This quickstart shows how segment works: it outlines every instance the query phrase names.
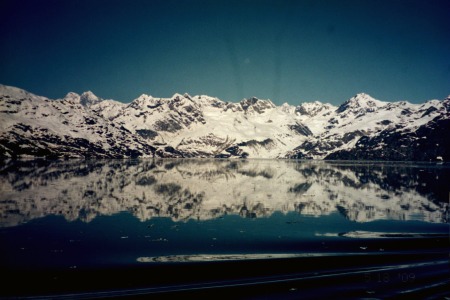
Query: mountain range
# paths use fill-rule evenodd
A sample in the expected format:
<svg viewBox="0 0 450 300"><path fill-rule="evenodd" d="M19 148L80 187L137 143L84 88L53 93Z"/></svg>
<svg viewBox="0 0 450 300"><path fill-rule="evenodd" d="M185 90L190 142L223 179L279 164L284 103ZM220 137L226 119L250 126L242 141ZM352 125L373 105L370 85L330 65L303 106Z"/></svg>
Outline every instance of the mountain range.
<svg viewBox="0 0 450 300"><path fill-rule="evenodd" d="M169 98L158 98L144 94L128 104L100 98L89 91L82 94L68 93L64 98L55 100L33 94L15 87L0 85L0 157L4 159L30 157L75 158L85 157L110 158L142 157L261 158L380 160L411 161L450 161L450 144L447 139L450 132L450 96L442 100L430 100L422 104L413 104L406 101L386 102L375 99L364 93L358 94L337 106L316 101L295 106L285 103L279 107L269 100L262 100L254 97L234 103L203 95L176 94Z"/></svg>

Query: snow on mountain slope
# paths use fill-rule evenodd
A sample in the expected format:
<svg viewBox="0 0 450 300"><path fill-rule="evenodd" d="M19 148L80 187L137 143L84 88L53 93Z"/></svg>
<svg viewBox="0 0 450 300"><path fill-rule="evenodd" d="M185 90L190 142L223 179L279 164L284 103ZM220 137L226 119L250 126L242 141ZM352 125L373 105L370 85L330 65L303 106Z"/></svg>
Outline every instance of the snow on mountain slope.
<svg viewBox="0 0 450 300"><path fill-rule="evenodd" d="M106 119L112 121L118 116L122 113L123 109L128 105L121 102L113 100L104 100L100 102L92 105L89 108L93 111L98 115L100 115Z"/></svg>
<svg viewBox="0 0 450 300"><path fill-rule="evenodd" d="M0 156L7 157L29 156L84 157L94 156L99 157L153 156L155 149L137 137L130 134L123 128L119 127L82 106L83 98L76 94L71 93L61 100L52 100L34 95L19 89L4 86L0 86ZM85 99L86 104L94 98Z"/></svg>
<svg viewBox="0 0 450 300"><path fill-rule="evenodd" d="M316 134L287 155L289 157L321 159L325 158L342 159L362 159L361 155L350 155L348 151L357 149L363 141L381 136L387 132L405 134L410 135L409 139L414 139L416 132L420 127L434 122L441 119L446 120L450 119L449 99L442 101L432 100L422 104L412 104L405 101L389 103L376 100L365 94L359 94L345 102L338 109L314 116L302 116L302 121L310 127ZM434 159L438 156L444 156L449 159L448 146L436 152L432 150L428 156L421 156L412 152L404 157L413 160L427 160ZM395 157L388 153L384 154L371 155L369 149L364 149L369 153L363 159L385 159L406 160L396 155ZM448 130L444 123L438 130L443 136ZM382 139L377 142L377 147L383 150L385 146ZM347 153L348 155L340 155L336 153Z"/></svg>
<svg viewBox="0 0 450 300"><path fill-rule="evenodd" d="M450 99L429 101L422 104L413 104L403 101L390 103L377 100L366 94L357 94L338 107L317 101L294 106L287 104L277 106L270 101L253 98L245 99L237 103L225 102L219 99L203 95L195 96L176 94L170 98L157 98L144 94L127 104L111 100L104 100L89 92L81 94L69 93L63 99L53 100L31 94L20 89L0 85L0 113L2 118L0 124L1 157L14 157L22 155L42 156L49 155L69 157L76 156L122 157L131 156L198 157L302 158L313 159L442 160L450 160L450 147L445 138L450 130Z"/></svg>
<svg viewBox="0 0 450 300"><path fill-rule="evenodd" d="M114 121L134 133L142 136L157 145L164 145L174 148L188 156L220 156L225 157L233 155L238 156L263 157L280 157L304 140L309 130L297 120L296 115L287 113L281 108L276 106L269 100L260 100L256 98L245 99L239 103L224 102L218 99L206 96L195 96L175 94L172 98L156 98L146 95L142 95L127 106L122 108L120 114L114 115ZM98 110L106 118L111 118L111 113ZM92 109L97 110L95 105ZM304 132L300 132L303 127Z"/></svg>

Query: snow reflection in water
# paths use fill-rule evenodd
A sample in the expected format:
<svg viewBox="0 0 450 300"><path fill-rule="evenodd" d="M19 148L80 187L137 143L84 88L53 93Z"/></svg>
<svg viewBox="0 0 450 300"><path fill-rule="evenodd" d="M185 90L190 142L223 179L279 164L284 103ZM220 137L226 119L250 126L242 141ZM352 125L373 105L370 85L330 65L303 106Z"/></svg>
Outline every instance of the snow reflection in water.
<svg viewBox="0 0 450 300"><path fill-rule="evenodd" d="M360 222L386 219L401 220L416 220L447 224L449 212L448 198L449 194L450 166L445 164L367 163L342 162L266 160L158 160L50 161L40 160L6 163L0 170L0 221L2 227L12 226L49 215L62 215L67 220L81 220L88 222L101 215L107 216L126 211L143 221L158 217L168 217L175 221L208 220L230 215L239 215L246 218L257 218L270 216L277 211L284 213L293 212L314 216L328 215L338 212L350 220Z"/></svg>
<svg viewBox="0 0 450 300"><path fill-rule="evenodd" d="M361 285L361 278L372 280L376 276L366 272L368 267L383 273L401 271L418 277L448 278L448 228L450 167L446 164L415 164L266 160L134 160L58 161L35 160L5 163L0 169L0 244L2 248L0 268L7 271L5 295L45 295L56 293L86 296L85 292L112 291L121 296L131 293L165 293L179 289L205 289L209 291L217 287L242 285L240 292L248 292L249 288L277 284L284 290L284 284L306 279L315 281L317 288L309 293L326 292L331 284L344 285L343 290ZM335 296L331 288L324 300ZM300 289L303 296L310 283ZM398 278L398 273L392 273L390 278ZM363 286L361 299L367 289ZM15 286L26 287L16 291ZM99 287L99 282L109 283Z"/></svg>

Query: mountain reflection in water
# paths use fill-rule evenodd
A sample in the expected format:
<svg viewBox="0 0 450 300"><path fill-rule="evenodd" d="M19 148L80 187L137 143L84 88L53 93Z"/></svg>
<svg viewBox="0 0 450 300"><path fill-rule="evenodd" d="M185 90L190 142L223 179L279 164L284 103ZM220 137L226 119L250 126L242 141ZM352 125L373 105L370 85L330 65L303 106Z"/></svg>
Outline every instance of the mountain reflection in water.
<svg viewBox="0 0 450 300"><path fill-rule="evenodd" d="M0 170L0 227L14 226L50 215L61 215L68 221L78 220L89 222L99 216L113 215L123 211L128 212L143 222L155 217L169 217L174 221L209 220L229 215L238 215L244 218L258 218L270 216L277 211L284 213L295 212L303 215L322 216L337 212L352 221L365 222L382 219L403 220L417 220L436 223L448 223L449 210L450 166L445 164L371 163L312 161L259 160L77 160L57 161L37 160L10 162L3 164Z"/></svg>
<svg viewBox="0 0 450 300"><path fill-rule="evenodd" d="M58 298L69 299L136 297L207 299L222 297L233 299L332 299L394 298L399 295L411 299L449 297L448 260L449 238L448 231L450 166L446 164L370 163L314 161L267 160L193 160L72 160L60 161L38 160L5 162L0 168L0 269L5 271L0 297Z"/></svg>

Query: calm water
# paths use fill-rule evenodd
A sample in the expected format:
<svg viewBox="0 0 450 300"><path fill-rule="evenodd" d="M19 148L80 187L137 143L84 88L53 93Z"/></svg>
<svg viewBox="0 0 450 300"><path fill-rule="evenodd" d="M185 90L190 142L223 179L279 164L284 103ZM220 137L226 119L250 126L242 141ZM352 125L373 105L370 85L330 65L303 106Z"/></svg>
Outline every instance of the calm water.
<svg viewBox="0 0 450 300"><path fill-rule="evenodd" d="M450 165L444 164L374 163L267 160L138 160L52 161L37 160L2 164L0 174L0 268L17 271L56 270L79 270L97 267L136 266L173 263L252 260L257 259L389 253L430 251L428 242L440 237L448 238L449 224ZM448 242L438 247L449 247Z"/></svg>

